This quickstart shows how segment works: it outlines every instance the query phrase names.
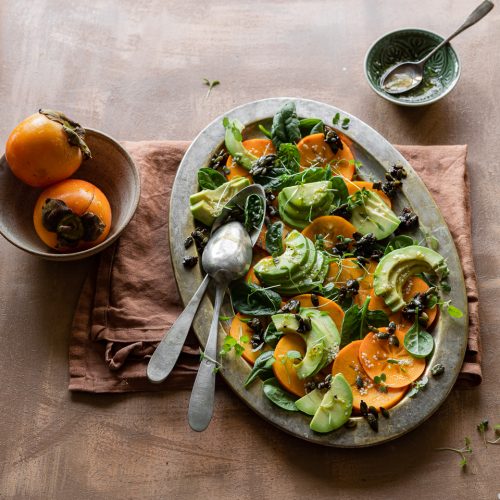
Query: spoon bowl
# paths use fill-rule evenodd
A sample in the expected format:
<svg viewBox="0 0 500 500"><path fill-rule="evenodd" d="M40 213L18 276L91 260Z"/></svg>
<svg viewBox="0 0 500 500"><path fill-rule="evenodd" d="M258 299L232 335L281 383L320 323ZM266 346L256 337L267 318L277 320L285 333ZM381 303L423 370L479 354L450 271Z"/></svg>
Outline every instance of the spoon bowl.
<svg viewBox="0 0 500 500"><path fill-rule="evenodd" d="M249 270L252 258L252 243L248 233L240 222L232 221L218 228L208 241L202 256L202 265L205 271L218 283L227 284L232 281L244 276Z"/></svg>

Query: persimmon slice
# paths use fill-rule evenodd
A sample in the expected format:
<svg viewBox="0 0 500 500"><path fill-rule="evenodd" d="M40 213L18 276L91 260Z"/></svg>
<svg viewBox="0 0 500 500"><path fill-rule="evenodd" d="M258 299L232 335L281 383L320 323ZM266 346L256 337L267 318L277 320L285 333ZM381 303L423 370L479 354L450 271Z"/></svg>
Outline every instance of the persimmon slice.
<svg viewBox="0 0 500 500"><path fill-rule="evenodd" d="M279 382L286 390L295 395L301 397L305 395L304 381L298 378L295 367L297 360L291 359L287 356L289 351L298 351L302 357L305 355L306 349L305 343L299 335L295 334L287 334L279 340L275 348L274 353L275 361L273 365L273 370L276 377Z"/></svg>
<svg viewBox="0 0 500 500"><path fill-rule="evenodd" d="M275 153L275 149L271 140L262 138L258 139L251 139L243 141L243 146L251 153L258 157L259 157ZM227 179L230 180L237 177L245 177L252 180L252 177L249 173L249 171L239 165L233 160L232 156L229 156L226 165L229 170L229 174L227 175Z"/></svg>
<svg viewBox="0 0 500 500"><path fill-rule="evenodd" d="M337 238L338 235L348 238L352 238L356 228L351 223L339 216L322 216L313 220L302 232L302 234L314 242L319 234L324 238L325 248L331 248L339 242Z"/></svg>
<svg viewBox="0 0 500 500"><path fill-rule="evenodd" d="M347 181L346 184L349 194L349 195L353 195L357 191L362 190L363 188L367 190L372 191L378 195L389 207L393 207L390 198L381 190L377 189L373 189L373 182L357 181Z"/></svg>
<svg viewBox="0 0 500 500"><path fill-rule="evenodd" d="M363 340L359 350L359 359L369 377L372 379L384 373L386 378L385 383L386 387L400 388L405 386L418 379L425 369L425 359L421 358L415 358L404 348L404 337L407 330L401 329L396 329L396 335L399 341L399 346L395 346L389 343L389 339L380 339L373 333L369 333ZM387 330L383 328L380 328L381 333Z"/></svg>
<svg viewBox="0 0 500 500"><path fill-rule="evenodd" d="M332 367L332 375L342 373L351 387L353 394L353 406L356 410L360 410L361 399L369 406L389 408L393 406L400 401L406 391L407 387L392 389L387 388L387 392L381 391L365 371L359 360L358 354L362 341L358 340L350 343L341 350L336 357Z"/></svg>
<svg viewBox="0 0 500 500"><path fill-rule="evenodd" d="M316 296L318 301L318 305L314 305L312 299L312 294L304 294L293 297L292 300L298 300L300 304L301 308L313 308L318 310L324 312L328 313L340 332L342 327L342 322L344 317L344 313L341 307L335 302L331 300L321 296Z"/></svg>
<svg viewBox="0 0 500 500"><path fill-rule="evenodd" d="M298 142L297 146L301 155L300 163L303 170L312 166L317 167L324 167L330 165L334 174L342 176L350 180L353 176L355 171L354 158L350 149L344 141L341 141L343 145L343 149L334 154L330 146L324 140L324 134L319 133L306 136Z"/></svg>
<svg viewBox="0 0 500 500"><path fill-rule="evenodd" d="M417 276L411 276L403 286L403 298L405 302L409 302L416 294L426 292L429 288L426 282ZM389 320L393 321L403 329L408 329L414 322L414 320L409 320L403 317L401 310L396 313L392 313ZM432 326L437 317L438 307L434 306L433 308L426 308L425 312L428 316L428 327Z"/></svg>
<svg viewBox="0 0 500 500"><path fill-rule="evenodd" d="M265 350L268 350L262 348L256 351L253 350L250 340L254 332L249 326L247 322L242 321L242 319L249 319L251 317L237 313L232 320L229 334L238 341L238 343L244 347L244 350L242 356L247 362L253 365L258 356ZM240 339L245 336L248 338L248 342L244 342Z"/></svg>

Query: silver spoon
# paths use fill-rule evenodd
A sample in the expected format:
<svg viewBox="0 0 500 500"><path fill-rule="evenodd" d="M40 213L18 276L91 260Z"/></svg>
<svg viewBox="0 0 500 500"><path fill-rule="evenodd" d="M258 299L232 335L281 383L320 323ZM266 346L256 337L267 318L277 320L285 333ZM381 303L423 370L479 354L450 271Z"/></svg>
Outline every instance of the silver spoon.
<svg viewBox="0 0 500 500"><path fill-rule="evenodd" d="M205 248L202 257L202 264L204 269L214 280L216 284L216 290L214 312L204 353L194 384L190 400L188 414L188 421L191 428L196 431L204 431L210 422L213 412L217 358L217 342L220 310L225 292L230 282L244 276L249 270L252 258L252 245L249 235L241 223L234 221L222 226L213 234Z"/></svg>
<svg viewBox="0 0 500 500"><path fill-rule="evenodd" d="M183 311L169 330L157 347L148 364L147 373L149 380L155 383L159 383L166 379L171 372L180 354L192 323L202 299L205 293L211 278L209 273L207 274L187 305ZM245 188L238 193L229 201L215 221L212 227L212 235L225 222L230 214L232 206L236 205L244 207L246 199L253 194L258 196L263 200L265 213L265 193L262 186L254 184ZM262 218L261 224L250 233L251 245L255 245L261 231L264 220Z"/></svg>
<svg viewBox="0 0 500 500"><path fill-rule="evenodd" d="M438 50L459 34L476 23L492 10L494 5L491 1L485 0L470 14L466 20L457 30L444 40L421 60L416 62L406 62L398 63L384 72L380 79L380 85L384 91L390 94L399 94L410 90L418 86L423 81L423 72L425 64Z"/></svg>

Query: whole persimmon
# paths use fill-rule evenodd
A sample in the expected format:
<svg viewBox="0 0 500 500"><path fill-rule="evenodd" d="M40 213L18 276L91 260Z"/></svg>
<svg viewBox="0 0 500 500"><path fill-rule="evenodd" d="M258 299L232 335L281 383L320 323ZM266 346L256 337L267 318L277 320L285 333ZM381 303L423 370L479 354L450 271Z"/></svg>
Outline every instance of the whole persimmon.
<svg viewBox="0 0 500 500"><path fill-rule="evenodd" d="M95 246L104 241L109 233L111 226L112 217L110 204L102 191L94 185L86 181L75 179L68 179L48 187L42 192L36 203L33 216L35 230L42 241L51 248L60 252L74 252Z"/></svg>
<svg viewBox="0 0 500 500"><path fill-rule="evenodd" d="M7 141L5 154L7 162L13 174L26 184L35 187L44 187L67 178L77 171L81 164L83 159L91 157L91 152L84 141L85 131L79 124L57 111L41 109L38 113L33 114L17 125L11 133Z"/></svg>

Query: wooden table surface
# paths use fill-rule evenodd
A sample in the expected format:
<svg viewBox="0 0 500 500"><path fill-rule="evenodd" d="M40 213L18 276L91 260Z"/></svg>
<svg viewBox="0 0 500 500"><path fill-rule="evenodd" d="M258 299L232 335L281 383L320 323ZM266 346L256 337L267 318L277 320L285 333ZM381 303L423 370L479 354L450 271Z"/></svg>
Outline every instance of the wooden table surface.
<svg viewBox="0 0 500 500"><path fill-rule="evenodd" d="M454 390L437 413L418 429L389 444L365 450L340 450L323 448L292 438L259 419L223 386L218 391L214 421L207 432L199 434L187 430L188 391L153 394L109 395L72 394L68 392L68 342L71 319L82 280L95 261L59 264L38 260L0 240L0 385L0 497L53 499L176 498L363 498L378 499L397 498L494 499L500 491L500 446L484 446L475 428L483 417L500 424L499 395L500 310L497 300L500 283L499 229L500 147L499 129L500 103L500 8L495 9L486 19L453 42L464 64L460 83L445 100L424 109L402 109L386 102L372 92L363 77L363 58L369 45L385 32L409 25L448 34L476 7L478 0L427 0L245 1L145 0L68 2L63 0L0 0L0 142L4 144L13 125L42 106L63 110L87 126L102 130L119 139L190 139L214 117L241 103L272 96L298 96L333 104L361 118L395 144L468 144L472 195L474 252L480 288L484 365L484 384L473 390ZM458 455L435 451L436 446L460 446L465 436L471 436L474 452L467 472L460 471ZM222 81L207 100L202 78ZM247 426L244 432L233 424L236 416Z"/></svg>

